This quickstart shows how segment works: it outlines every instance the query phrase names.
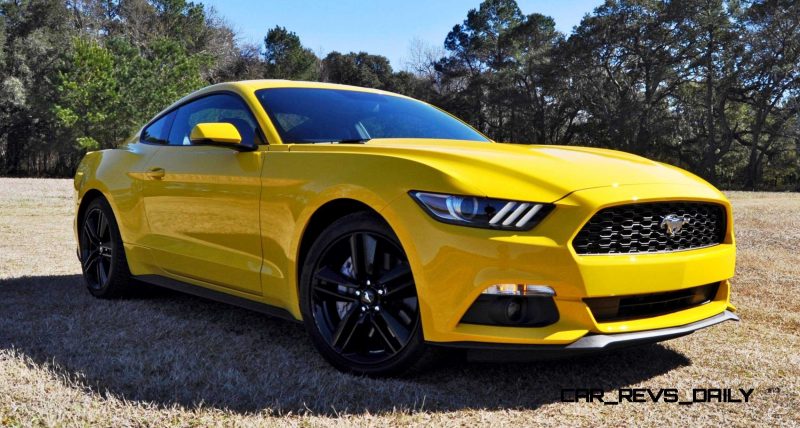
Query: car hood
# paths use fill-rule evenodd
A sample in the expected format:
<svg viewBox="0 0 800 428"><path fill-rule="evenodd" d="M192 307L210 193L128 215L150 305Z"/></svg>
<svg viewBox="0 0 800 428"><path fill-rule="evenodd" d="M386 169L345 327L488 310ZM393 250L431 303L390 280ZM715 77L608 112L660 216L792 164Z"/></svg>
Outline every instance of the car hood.
<svg viewBox="0 0 800 428"><path fill-rule="evenodd" d="M369 153L401 157L423 163L447 174L450 178L463 184L465 189L473 189L487 196L531 200L534 194L539 202L551 202L575 191L597 187L663 183L708 186L706 182L683 170L628 153L604 149L568 146L530 145L447 140L405 139L377 139L363 145L329 145L330 150ZM318 145L292 148L304 151L323 149ZM437 189L417 189L433 191Z"/></svg>

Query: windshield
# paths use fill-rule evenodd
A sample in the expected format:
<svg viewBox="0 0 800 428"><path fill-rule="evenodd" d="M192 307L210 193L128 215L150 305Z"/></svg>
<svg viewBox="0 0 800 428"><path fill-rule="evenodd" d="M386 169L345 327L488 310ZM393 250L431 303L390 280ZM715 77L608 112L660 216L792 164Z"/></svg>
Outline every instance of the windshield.
<svg viewBox="0 0 800 428"><path fill-rule="evenodd" d="M361 142L378 138L420 138L465 140L487 142L486 138L473 129L447 114L425 103L397 96L347 90L308 88L273 88L256 91L257 97L278 131L284 143L351 142Z"/></svg>

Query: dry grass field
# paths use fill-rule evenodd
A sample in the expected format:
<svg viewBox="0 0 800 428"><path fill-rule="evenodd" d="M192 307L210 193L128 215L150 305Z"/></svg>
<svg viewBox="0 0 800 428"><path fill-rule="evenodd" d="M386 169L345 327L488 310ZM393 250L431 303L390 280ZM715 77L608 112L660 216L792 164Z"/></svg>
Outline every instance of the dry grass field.
<svg viewBox="0 0 800 428"><path fill-rule="evenodd" d="M478 364L444 360L437 368L402 379L378 380L339 374L320 358L299 326L224 305L166 291L156 291L119 301L97 301L83 289L71 229L73 204L70 180L0 179L0 425L70 426L79 425L126 426L399 425L484 426L625 425L800 425L800 203L800 194L730 192L734 206L739 252L733 298L743 322L727 323L669 342L585 358L524 364ZM685 395L693 388L756 388L749 403L708 403L684 406L668 403L624 403L617 406L560 402L561 388L596 387L614 393L621 388L677 388Z"/></svg>

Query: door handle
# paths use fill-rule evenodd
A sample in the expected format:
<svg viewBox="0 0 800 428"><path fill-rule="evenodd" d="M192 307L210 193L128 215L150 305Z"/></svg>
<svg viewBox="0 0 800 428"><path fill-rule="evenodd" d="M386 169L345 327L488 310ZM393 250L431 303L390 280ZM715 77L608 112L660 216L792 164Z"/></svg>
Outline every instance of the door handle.
<svg viewBox="0 0 800 428"><path fill-rule="evenodd" d="M165 168L155 167L151 168L145 173L147 177L158 180L162 179L165 175Z"/></svg>

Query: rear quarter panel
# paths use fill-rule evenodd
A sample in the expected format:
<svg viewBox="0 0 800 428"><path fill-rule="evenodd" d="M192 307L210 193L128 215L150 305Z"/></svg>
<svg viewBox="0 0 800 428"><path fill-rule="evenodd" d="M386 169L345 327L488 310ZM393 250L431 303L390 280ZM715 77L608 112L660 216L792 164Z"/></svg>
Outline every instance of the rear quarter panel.
<svg viewBox="0 0 800 428"><path fill-rule="evenodd" d="M85 196L91 191L99 191L108 200L115 215L126 250L132 274L150 273L143 259L147 254L136 244L147 234L148 226L140 196L140 184L150 159L157 150L157 146L134 143L128 143L119 148L87 153L77 168L75 179L76 202L75 233L77 238L78 210Z"/></svg>

